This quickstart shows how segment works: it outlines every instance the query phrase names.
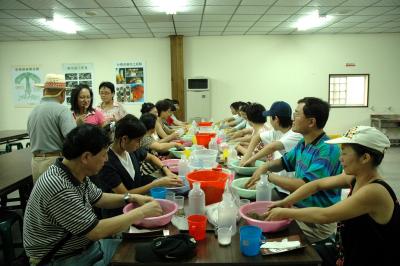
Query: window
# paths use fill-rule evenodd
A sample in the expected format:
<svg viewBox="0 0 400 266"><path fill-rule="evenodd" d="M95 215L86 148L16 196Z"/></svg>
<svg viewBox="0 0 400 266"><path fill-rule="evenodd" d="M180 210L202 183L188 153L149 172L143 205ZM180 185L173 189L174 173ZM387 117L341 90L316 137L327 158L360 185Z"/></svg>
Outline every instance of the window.
<svg viewBox="0 0 400 266"><path fill-rule="evenodd" d="M332 107L367 107L368 105L369 78L369 74L329 74L329 102Z"/></svg>

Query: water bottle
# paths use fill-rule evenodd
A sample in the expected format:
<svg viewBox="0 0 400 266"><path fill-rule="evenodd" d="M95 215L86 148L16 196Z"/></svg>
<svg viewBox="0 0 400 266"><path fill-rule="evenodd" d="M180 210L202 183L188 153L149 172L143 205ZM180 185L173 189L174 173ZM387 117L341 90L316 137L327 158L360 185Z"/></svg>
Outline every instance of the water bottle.
<svg viewBox="0 0 400 266"><path fill-rule="evenodd" d="M228 193L223 193L223 199L220 203L218 207L218 228L224 228L222 227L230 228L232 236L236 234L237 229L236 229L237 207L234 203L233 199L232 198L232 194Z"/></svg>
<svg viewBox="0 0 400 266"><path fill-rule="evenodd" d="M228 165L228 168L230 168L232 163L237 160L238 160L237 152L234 146L230 146L229 148L227 161Z"/></svg>
<svg viewBox="0 0 400 266"><path fill-rule="evenodd" d="M186 176L186 175L189 171L188 165L188 161L185 154L183 154L182 153L181 158L178 163L178 175L181 176Z"/></svg>
<svg viewBox="0 0 400 266"><path fill-rule="evenodd" d="M268 175L262 174L260 180L256 186L256 201L271 201L271 196L272 190L271 192L272 187L268 180Z"/></svg>
<svg viewBox="0 0 400 266"><path fill-rule="evenodd" d="M218 151L217 137L216 139L215 137L211 139L209 143L209 149L212 150L216 150Z"/></svg>
<svg viewBox="0 0 400 266"><path fill-rule="evenodd" d="M205 215L205 196L204 191L200 188L200 184L199 182L195 182L194 184L193 182L193 187L190 191L188 196L189 202L189 213L190 215L195 214Z"/></svg>

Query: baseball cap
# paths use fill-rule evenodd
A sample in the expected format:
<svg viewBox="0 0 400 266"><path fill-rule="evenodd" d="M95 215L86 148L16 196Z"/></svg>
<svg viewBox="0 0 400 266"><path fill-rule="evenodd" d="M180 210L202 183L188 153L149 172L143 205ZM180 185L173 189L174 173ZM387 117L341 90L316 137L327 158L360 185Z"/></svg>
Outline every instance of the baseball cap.
<svg viewBox="0 0 400 266"><path fill-rule="evenodd" d="M386 149L390 147L390 142L387 136L380 131L374 127L366 126L357 126L352 128L346 132L343 137L338 138L326 141L326 143L333 144L339 144L350 143L357 144L373 149L382 153L384 153Z"/></svg>
<svg viewBox="0 0 400 266"><path fill-rule="evenodd" d="M139 262L149 262L172 261L177 261L185 259L190 259L196 255L196 242L194 238L187 234L177 234L172 236L160 237L154 239L151 243L141 244L136 246L136 255L135 259Z"/></svg>
<svg viewBox="0 0 400 266"><path fill-rule="evenodd" d="M289 104L283 101L275 101L271 106L269 110L263 112L263 116L273 116L288 117L292 117L292 110Z"/></svg>

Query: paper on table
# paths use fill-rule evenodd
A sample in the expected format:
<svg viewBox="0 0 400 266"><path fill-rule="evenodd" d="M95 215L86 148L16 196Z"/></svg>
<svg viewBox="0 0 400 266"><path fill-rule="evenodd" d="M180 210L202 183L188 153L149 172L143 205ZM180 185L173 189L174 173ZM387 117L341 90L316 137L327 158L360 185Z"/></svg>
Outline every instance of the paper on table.
<svg viewBox="0 0 400 266"><path fill-rule="evenodd" d="M129 233L144 233L155 232L160 231L159 227L158 229L150 229L142 228L144 229L135 228L137 227L131 225L129 229Z"/></svg>
<svg viewBox="0 0 400 266"><path fill-rule="evenodd" d="M276 241L270 242L272 241L269 241L260 246L262 247L260 248L277 249L289 249L293 248L298 247L301 245L300 241L288 241L287 237L280 242Z"/></svg>

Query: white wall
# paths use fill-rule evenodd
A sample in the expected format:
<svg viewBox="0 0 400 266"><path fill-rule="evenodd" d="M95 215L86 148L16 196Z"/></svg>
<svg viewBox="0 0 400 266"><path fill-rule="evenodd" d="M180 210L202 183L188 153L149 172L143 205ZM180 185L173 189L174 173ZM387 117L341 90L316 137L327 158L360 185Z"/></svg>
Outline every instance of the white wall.
<svg viewBox="0 0 400 266"><path fill-rule="evenodd" d="M126 39L104 40L24 42L0 42L0 79L1 83L0 94L1 103L0 106L0 130L9 129L25 129L27 118L32 108L15 108L13 102L11 86L11 65L41 64L43 73L62 73L62 63L94 63L94 84L93 89L95 96L94 104L101 102L98 93L98 86L100 82L108 80L115 83L114 68L114 63L120 61L141 60L145 63L146 69L146 90L145 100L154 102L160 99L171 97L170 61L170 47L168 38L158 39ZM140 110L141 104L125 105L125 108L130 112L136 115L140 115Z"/></svg>
<svg viewBox="0 0 400 266"><path fill-rule="evenodd" d="M377 113L400 113L400 87L400 34L372 34L370 35L320 35L274 36L190 37L184 38L184 68L186 77L205 76L211 78L212 100L212 116L216 119L228 116L230 103L237 100L256 101L263 104L268 108L275 100L285 100L295 107L297 100L305 96L315 96L328 100L328 74L333 73L370 73L370 90L369 105L374 107ZM18 64L41 64L44 74L48 72L61 72L61 63L94 63L95 73L94 89L103 80L114 80L113 62L121 60L140 59L145 61L147 69L147 90L146 101L154 101L171 96L170 73L170 53L169 38L158 39L83 40L79 41L27 42L0 42L0 79L1 83L0 94L0 129L24 129L31 108L14 108L11 90L11 66ZM337 108L332 110L327 127L327 133L340 133L357 124L369 125L369 116L373 111L368 108ZM126 107L131 112L138 116L140 105ZM356 67L346 68L345 63L355 63ZM95 89L96 103L100 99ZM386 110L391 105L392 111Z"/></svg>
<svg viewBox="0 0 400 266"><path fill-rule="evenodd" d="M285 100L294 108L298 99L307 96L314 96L328 100L328 74L357 73L370 73L370 86L369 107L374 106L375 112L382 113L400 112L400 73L400 34L376 34L374 35L315 35L271 36L193 37L184 39L185 77L202 76L211 78L212 118L218 119L228 116L230 103L238 100L258 102L268 107L276 100ZM327 133L342 133L354 125L370 125L369 115L374 112L368 108L333 108L326 129ZM355 63L356 67L346 68L345 63ZM392 111L387 110L388 106L392 106Z"/></svg>

